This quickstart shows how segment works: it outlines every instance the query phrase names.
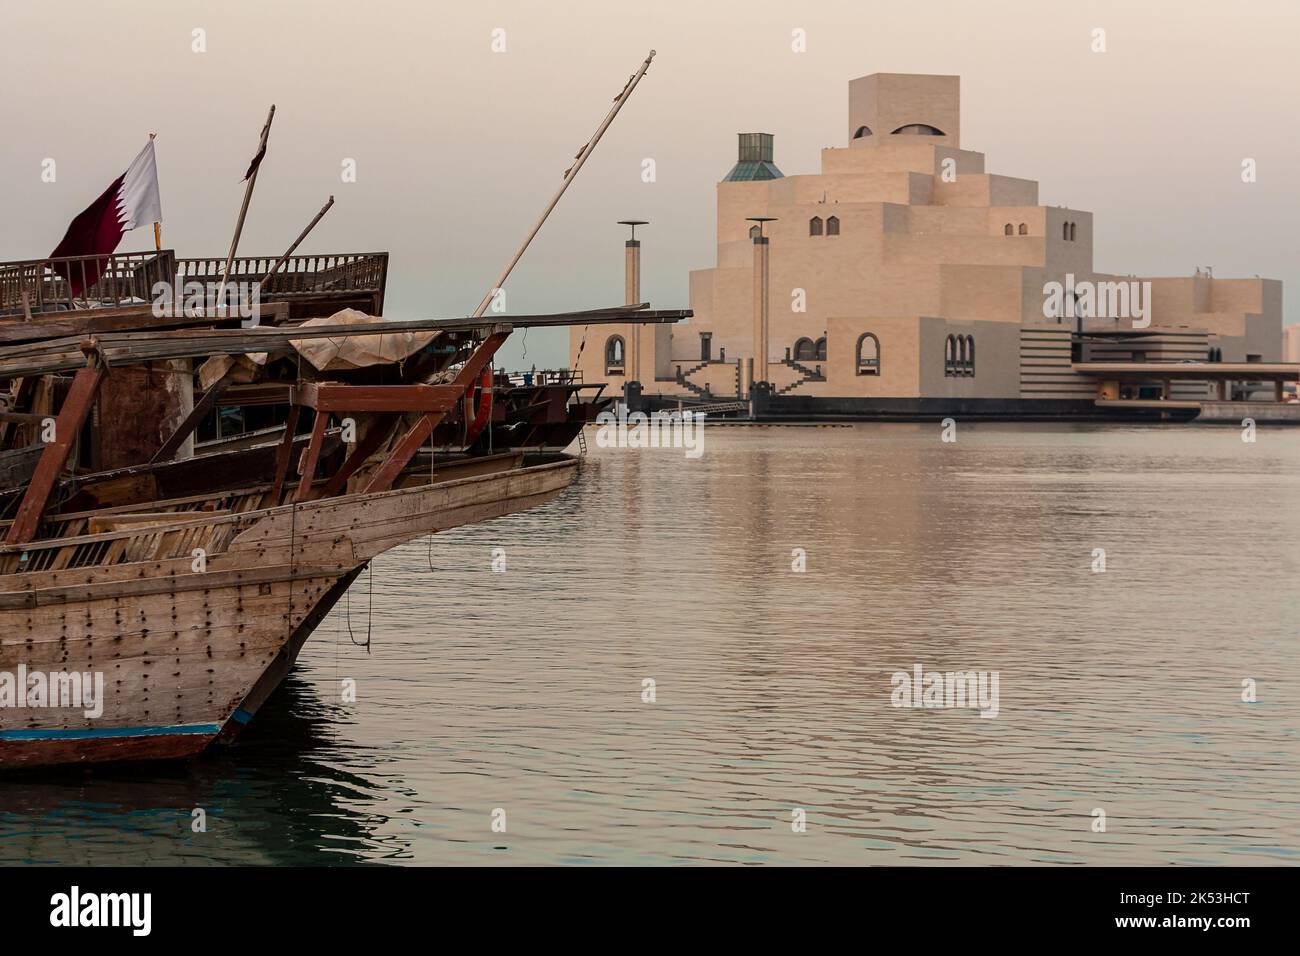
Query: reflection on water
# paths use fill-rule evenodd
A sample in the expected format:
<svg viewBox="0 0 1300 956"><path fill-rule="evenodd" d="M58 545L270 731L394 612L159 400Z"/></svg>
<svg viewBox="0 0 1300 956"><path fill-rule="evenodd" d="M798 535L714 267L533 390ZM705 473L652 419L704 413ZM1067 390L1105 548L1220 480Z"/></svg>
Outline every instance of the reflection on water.
<svg viewBox="0 0 1300 956"><path fill-rule="evenodd" d="M81 771L0 779L0 861L120 863L676 863L1295 863L1300 852L1300 713L1295 646L1300 623L1300 431L1262 430L1252 446L1234 429L962 426L957 444L940 443L938 425L865 425L829 428L709 428L703 458L688 462L680 451L595 449L572 490L544 509L437 536L382 556L320 628L296 672L236 747L181 768ZM1000 715L891 707L891 673L920 663L928 670L999 671ZM342 679L357 681L357 703L341 702ZM1242 680L1257 681L1258 702L1242 703ZM806 810L807 832L791 832L793 809ZM193 809L207 812L207 832L191 832ZM807 573L791 572L794 548L806 552ZM504 548L506 573L491 572L494 548ZM505 810L506 833L491 831L494 809ZM1105 548L1106 573L1092 572L1096 548ZM1106 811L1106 833L1092 832L1096 808ZM655 681L655 703L642 702L644 680ZM372 630L372 654L356 646Z"/></svg>

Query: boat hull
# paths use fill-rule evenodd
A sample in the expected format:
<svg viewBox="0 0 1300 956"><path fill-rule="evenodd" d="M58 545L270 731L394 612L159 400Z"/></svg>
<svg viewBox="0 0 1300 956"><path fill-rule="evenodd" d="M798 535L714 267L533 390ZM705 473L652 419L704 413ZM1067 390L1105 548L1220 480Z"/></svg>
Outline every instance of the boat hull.
<svg viewBox="0 0 1300 956"><path fill-rule="evenodd" d="M44 556L45 570L0 575L0 674L76 674L102 676L101 714L89 715L84 700L61 708L12 699L0 709L0 768L91 762L186 758L195 755L218 736L233 737L281 681L314 628L364 565L383 551L426 534L535 507L558 495L572 481L577 461L570 459L402 488L379 494L354 494L203 520L186 511L174 525L133 532L172 550L143 560L75 567L73 556ZM96 545L111 550L127 531L33 544L31 550L59 547L76 556ZM222 540L227 544L197 571L189 545L195 541Z"/></svg>

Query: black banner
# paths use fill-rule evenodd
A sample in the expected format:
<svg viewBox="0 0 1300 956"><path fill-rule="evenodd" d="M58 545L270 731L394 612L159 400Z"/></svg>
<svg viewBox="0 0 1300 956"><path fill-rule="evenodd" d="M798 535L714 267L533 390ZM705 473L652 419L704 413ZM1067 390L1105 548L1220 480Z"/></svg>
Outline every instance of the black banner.
<svg viewBox="0 0 1300 956"><path fill-rule="evenodd" d="M186 867L149 869L8 869L1 871L10 942L47 935L76 944L101 940L117 942L312 942L375 941L375 935L462 925L468 932L531 931L562 924L579 936L612 918L625 923L629 934L658 936L666 919L724 926L738 937L763 937L785 924L792 932L822 934L838 926L864 941L902 932L917 941L968 942L1122 939L1177 945L1200 939L1229 947L1262 931L1272 936L1290 925L1297 870L1284 868L1166 869L1119 868L765 869L757 870L453 869L380 867L319 869Z"/></svg>

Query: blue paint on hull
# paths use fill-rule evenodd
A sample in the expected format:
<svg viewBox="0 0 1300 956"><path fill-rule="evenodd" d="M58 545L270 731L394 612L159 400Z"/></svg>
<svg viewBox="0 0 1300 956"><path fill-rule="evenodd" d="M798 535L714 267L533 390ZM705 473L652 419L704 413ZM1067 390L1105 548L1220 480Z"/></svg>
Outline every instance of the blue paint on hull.
<svg viewBox="0 0 1300 956"><path fill-rule="evenodd" d="M53 740L80 740L199 734L214 735L220 730L219 724L189 724L185 725L126 727L116 728L50 729L26 729L0 730L0 740L32 741Z"/></svg>

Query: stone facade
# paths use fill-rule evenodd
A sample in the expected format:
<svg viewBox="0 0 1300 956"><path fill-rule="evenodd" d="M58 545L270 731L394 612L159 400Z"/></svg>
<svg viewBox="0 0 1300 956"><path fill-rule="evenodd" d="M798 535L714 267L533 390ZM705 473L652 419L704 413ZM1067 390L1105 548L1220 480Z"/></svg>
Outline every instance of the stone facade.
<svg viewBox="0 0 1300 956"><path fill-rule="evenodd" d="M766 372L752 373L774 393L818 398L1087 400L1096 395L1096 382L1070 368L1097 348L1109 359L1278 362L1282 359L1281 282L1267 279L1216 279L1206 273L1176 278L1101 275L1093 271L1092 213L1039 203L1037 182L986 172L984 155L961 146L959 77L875 73L849 82L848 146L823 149L820 173L784 176L770 163L771 179L728 178L717 185L717 265L690 273L691 321L676 326L593 330L579 359L580 329L572 334L570 356L587 381L608 381L614 392L635 379L646 397L746 397L755 346L763 320L755 282L760 218L767 247L768 286ZM1046 289L1051 284L1150 283L1149 313L1077 317L1051 304ZM634 341L634 362L608 367L606 343ZM742 133L742 150L768 149L772 141ZM1077 331L1113 334L1080 346L1070 334ZM1196 383L1183 384L1184 394L1198 394Z"/></svg>

